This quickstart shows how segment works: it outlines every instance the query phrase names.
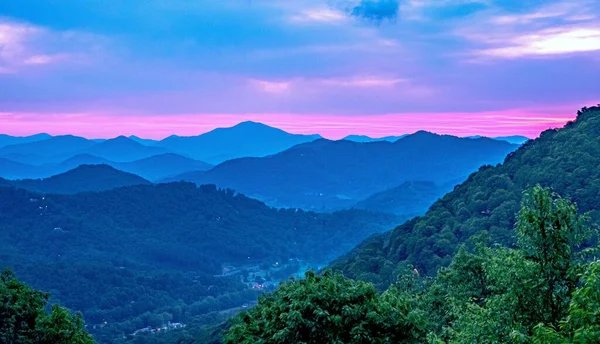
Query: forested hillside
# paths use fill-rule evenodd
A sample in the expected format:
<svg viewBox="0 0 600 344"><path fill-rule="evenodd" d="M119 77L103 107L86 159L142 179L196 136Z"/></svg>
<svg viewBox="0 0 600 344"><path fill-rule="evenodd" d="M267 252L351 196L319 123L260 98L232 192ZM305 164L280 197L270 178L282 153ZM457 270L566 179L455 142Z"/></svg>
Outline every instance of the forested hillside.
<svg viewBox="0 0 600 344"><path fill-rule="evenodd" d="M576 204L538 185L525 192L514 229L517 239L516 249L490 244L486 235L481 235L473 248L461 245L450 267L440 269L435 278L422 274L410 264L400 271L391 286L380 295L371 283L351 280L341 274L325 270L320 276L310 271L304 280L295 280L284 284L273 294L262 296L255 308L238 316L224 338L227 344L276 343L343 343L458 344L473 343L594 344L600 342L600 304L598 247L584 248L597 240L598 233L585 216L579 216Z"/></svg>
<svg viewBox="0 0 600 344"><path fill-rule="evenodd" d="M227 317L228 313L208 314L238 308L255 300L264 280L271 280L271 289L276 282L300 271L304 265L319 266L348 250L373 233L386 230L400 219L392 215L376 214L358 210L319 214L297 210L277 210L230 190L220 190L213 186L196 187L193 183L173 183L169 184L131 186L97 193L91 192L72 195L41 194L14 188L0 188L0 262L14 270L17 276L33 286L51 292L55 302L81 312L91 327L90 331L102 342L109 342L147 326L166 326L168 321L186 323L196 322L200 324ZM251 280L242 280L249 270L257 276Z"/></svg>
<svg viewBox="0 0 600 344"><path fill-rule="evenodd" d="M597 218L600 207L600 120L600 106L580 110L576 121L568 123L563 129L545 131L538 139L527 142L515 152L508 155L503 164L496 166L486 166L470 176L467 180L434 204L426 214L405 223L388 233L368 239L348 254L330 265L335 269L342 270L346 276L374 282L378 287L383 288L393 282L399 270L407 263L413 264L422 273L433 274L441 267L450 264L459 244L469 242L475 235L487 234L493 242L511 247L516 241L516 234L513 229L523 191L539 183L552 189L577 203L582 211L591 213L592 218Z"/></svg>

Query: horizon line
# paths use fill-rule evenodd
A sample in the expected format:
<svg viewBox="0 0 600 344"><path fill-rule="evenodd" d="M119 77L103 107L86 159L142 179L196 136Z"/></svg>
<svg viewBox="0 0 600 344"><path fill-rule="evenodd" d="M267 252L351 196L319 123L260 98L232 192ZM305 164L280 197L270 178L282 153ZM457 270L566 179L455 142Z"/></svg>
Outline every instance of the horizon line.
<svg viewBox="0 0 600 344"><path fill-rule="evenodd" d="M86 113L52 113L48 114L0 112L0 128L9 135L20 136L27 136L45 132L51 135L73 134L92 139L133 135L150 139L159 140L173 135L182 136L197 136L219 128L225 128L249 121L256 122L294 134L318 134L325 138L336 140L351 135L364 135L375 138L405 134L423 130L435 133L464 137L479 135L489 137L517 135L535 139L543 130L561 127L567 122L576 119L576 114L566 115L567 111L563 110L552 112L520 109L508 111L459 113L410 113L352 116L305 114L229 114L129 115Z"/></svg>
<svg viewBox="0 0 600 344"><path fill-rule="evenodd" d="M266 126L273 129L280 130L288 134L293 135L318 136L323 139L334 141L344 140L351 136L365 137L374 140L382 140L389 137L397 137L398 139L415 134L419 132L426 132L432 134L443 136L451 136L459 138L488 138L493 139L505 137L523 137L529 139L534 139L540 135L532 136L521 134L513 134L509 133L500 135L495 135L491 136L480 134L459 135L442 133L424 129L419 129L415 131L388 134L381 136L375 136L357 133L349 134L339 138L330 138L316 132L310 133L303 132L301 133L296 133L258 121L245 120L229 126L220 126L201 133L189 135L178 135L174 133L160 138L151 138L132 133L128 134L119 134L115 136L105 136L101 137L95 136L88 136L72 132L55 134L45 131L28 134L12 134L8 132L0 132L0 135L4 135L14 137L22 137L20 138L42 135L47 135L51 137L69 136L80 137L89 140L108 140L115 139L119 137L125 137L130 139L134 137L144 140L161 141L173 136L178 137L194 137L203 135L219 129L231 129L245 123L252 123Z"/></svg>

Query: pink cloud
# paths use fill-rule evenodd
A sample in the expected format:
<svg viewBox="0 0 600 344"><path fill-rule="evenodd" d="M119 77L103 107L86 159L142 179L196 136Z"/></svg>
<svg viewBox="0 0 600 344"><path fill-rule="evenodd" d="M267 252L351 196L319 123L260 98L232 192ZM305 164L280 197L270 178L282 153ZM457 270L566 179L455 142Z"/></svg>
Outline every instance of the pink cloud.
<svg viewBox="0 0 600 344"><path fill-rule="evenodd" d="M354 116L279 114L189 114L152 116L144 115L88 114L47 114L25 113L0 113L0 126L3 132L14 135L26 135L42 132L53 134L73 134L88 137L113 137L119 135L135 135L151 138L163 138L172 134L183 135L197 135L219 127L231 126L246 120L258 121L294 133L318 133L328 138L337 139L350 134L362 134L376 137L409 133L421 130L426 130L442 134L449 134L461 136L476 135L498 136L503 135L524 135L535 138L544 129L560 127L566 122L575 118L570 112L558 113L525 110L516 110L470 113L418 113L388 114L365 116Z"/></svg>
<svg viewBox="0 0 600 344"><path fill-rule="evenodd" d="M316 8L308 9L301 11L301 13L294 15L290 17L290 22L297 23L328 23L328 24L344 22L348 20L348 16L344 13L327 7L320 8Z"/></svg>
<svg viewBox="0 0 600 344"><path fill-rule="evenodd" d="M289 93L292 91L297 94L305 94L317 92L324 92L328 89L343 88L355 88L359 89L366 88L393 88L401 85L403 93L409 93L412 95L418 95L423 96L432 94L433 90L420 86L416 86L411 83L411 80L397 77L373 76L353 76L351 77L319 78L293 78L285 80L270 80L252 79L248 80L249 84L254 88L264 93L277 94Z"/></svg>
<svg viewBox="0 0 600 344"><path fill-rule="evenodd" d="M68 56L65 54L42 54L38 55L35 55L25 59L23 63L27 65L43 65L57 62L67 58Z"/></svg>
<svg viewBox="0 0 600 344"><path fill-rule="evenodd" d="M44 27L22 22L12 21L0 18L0 73L17 73L23 69L61 63L78 63L90 56L88 52L94 48L97 55L97 45L105 39L99 36L75 31L55 31Z"/></svg>
<svg viewBox="0 0 600 344"><path fill-rule="evenodd" d="M600 52L600 30L597 24L599 18L597 8L597 1L591 0L560 0L553 2L542 2L535 9L518 14L507 12L497 7L493 7L476 15L458 26L452 33L480 46L471 51L471 55L476 56L471 62L479 62L478 58L489 59L506 59L550 57L595 52Z"/></svg>
<svg viewBox="0 0 600 344"><path fill-rule="evenodd" d="M582 28L554 29L550 29L515 37L510 40L506 46L481 50L478 54L490 56L511 58L523 56L544 55L552 55L600 51L600 29L580 27Z"/></svg>
<svg viewBox="0 0 600 344"><path fill-rule="evenodd" d="M351 78L329 79L324 79L320 80L323 84L328 85L336 86L357 87L391 87L403 82L407 82L408 80L400 78L371 77L355 77Z"/></svg>
<svg viewBox="0 0 600 344"><path fill-rule="evenodd" d="M289 89L293 81L272 81L264 80L252 79L248 81L253 85L253 86L262 91L266 93L270 93L279 94L284 93L289 90Z"/></svg>

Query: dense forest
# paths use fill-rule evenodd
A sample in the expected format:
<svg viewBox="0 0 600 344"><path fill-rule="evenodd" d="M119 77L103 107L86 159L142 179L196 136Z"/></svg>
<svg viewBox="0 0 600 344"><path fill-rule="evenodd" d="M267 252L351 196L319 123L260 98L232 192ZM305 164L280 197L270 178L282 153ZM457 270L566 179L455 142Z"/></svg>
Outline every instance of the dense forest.
<svg viewBox="0 0 600 344"><path fill-rule="evenodd" d="M202 325L221 321L245 304L251 304L261 292L262 282L284 279L309 265L317 268L347 251L371 234L389 229L400 220L397 216L352 210L326 214L317 214L294 209L277 210L230 190L220 190L210 185L199 187L191 183L172 183L168 184L131 186L102 192L89 192L72 195L42 194L14 188L0 188L0 263L13 269L19 278L37 288L51 292L54 302L82 312L90 330L100 342L110 342L149 326L157 327L169 322ZM263 274L251 281L240 279L253 269ZM222 268L228 266L227 274Z"/></svg>
<svg viewBox="0 0 600 344"><path fill-rule="evenodd" d="M596 260L598 249L581 249L598 233L589 226L586 218L578 215L577 206L539 185L525 193L515 228L517 244L515 249L491 244L483 234L471 250L462 244L450 265L439 270L435 278L421 274L418 269L407 265L390 287L380 295L372 284L362 281L354 281L329 270L319 275L309 271L304 279L285 283L273 294L262 296L255 308L238 316L225 335L225 343L429 343L546 343L563 344L572 343L591 344L600 342L600 261Z"/></svg>
<svg viewBox="0 0 600 344"><path fill-rule="evenodd" d="M332 264L332 268L343 271L346 276L372 282L381 290L395 281L395 277L406 264L412 264L422 273L433 275L441 267L449 265L459 245L470 244L474 237L484 234L489 236L492 243L514 247L517 237L513 228L523 192L536 184L549 187L572 200L585 212L589 212L592 218L597 219L600 206L600 106L580 110L576 121L570 122L562 129L544 131L538 139L529 141L516 151L508 155L503 164L483 167L435 203L425 215L406 222L391 232L369 238L357 248Z"/></svg>

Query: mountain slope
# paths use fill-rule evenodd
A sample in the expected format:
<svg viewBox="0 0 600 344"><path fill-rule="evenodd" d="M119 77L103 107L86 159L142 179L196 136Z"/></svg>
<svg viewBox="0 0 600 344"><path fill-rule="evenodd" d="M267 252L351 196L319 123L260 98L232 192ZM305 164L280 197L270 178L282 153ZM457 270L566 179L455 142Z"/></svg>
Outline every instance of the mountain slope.
<svg viewBox="0 0 600 344"><path fill-rule="evenodd" d="M299 145L280 153L265 158L244 158L227 161L206 172L185 174L172 179L192 181L198 184L212 184L237 190L252 197L260 199L273 206L323 210L349 207L374 193L389 189L409 180L425 180L440 184L464 178L483 164L500 162L506 154L514 150L517 146L489 139L474 140L419 132L392 143L388 142L359 143L348 141L331 141L323 139Z"/></svg>
<svg viewBox="0 0 600 344"><path fill-rule="evenodd" d="M86 149L85 152L111 161L120 162L125 162L147 158L151 156L166 153L165 149L157 147L149 147L124 136L120 136L115 138L104 141Z"/></svg>
<svg viewBox="0 0 600 344"><path fill-rule="evenodd" d="M70 158L65 160L58 164L48 165L44 166L46 171L55 171L53 174L63 173L78 167L82 165L100 165L104 164L112 166L113 162L103 158L95 156L91 154L84 153L82 154L78 154Z"/></svg>
<svg viewBox="0 0 600 344"><path fill-rule="evenodd" d="M121 170L138 175L150 180L158 180L192 171L203 171L212 168L213 166L205 162L192 159L173 153L165 153L130 162L111 164L113 166Z"/></svg>
<svg viewBox="0 0 600 344"><path fill-rule="evenodd" d="M515 144L522 144L530 140L528 137L522 136L515 135L511 136L506 136L496 137L493 139L500 140Z"/></svg>
<svg viewBox="0 0 600 344"><path fill-rule="evenodd" d="M132 135L128 137L128 138L137 142L143 144L147 146L152 146L156 145L159 141L151 139L147 139L143 138L133 135Z"/></svg>
<svg viewBox="0 0 600 344"><path fill-rule="evenodd" d="M38 192L62 194L71 194L89 191L99 191L112 189L130 185L149 184L150 182L136 175L117 170L110 166L106 165L82 165L72 170L44 179L35 179L13 180L0 179L0 186L10 186Z"/></svg>
<svg viewBox="0 0 600 344"><path fill-rule="evenodd" d="M514 136L508 136L490 137L490 138L495 140L508 142L513 144L517 144L520 145L530 140L528 137L516 135L512 135ZM474 136L469 136L466 138L474 139L478 139L483 138L486 136L476 135Z"/></svg>
<svg viewBox="0 0 600 344"><path fill-rule="evenodd" d="M12 136L4 134L0 134L0 148L8 145L13 145L25 143L38 141L47 139L51 137L51 135L44 133L37 134L28 136Z"/></svg>
<svg viewBox="0 0 600 344"><path fill-rule="evenodd" d="M291 134L279 129L259 123L247 121L229 128L218 128L202 135L189 137L171 136L157 143L156 146L163 147L171 151L213 164L217 164L227 160L242 157L260 157L277 153L298 144L312 141L321 137L317 135L301 135Z"/></svg>
<svg viewBox="0 0 600 344"><path fill-rule="evenodd" d="M11 179L15 178L19 178L22 176L28 176L32 177L36 175L36 167L29 165L17 162L4 158L0 158L0 176Z"/></svg>
<svg viewBox="0 0 600 344"><path fill-rule="evenodd" d="M15 162L9 159L0 158L0 177L10 179L41 178L46 178L69 171L83 165L108 165L122 171L135 174L149 180L158 180L187 172L206 170L212 168L212 165L171 153L160 154L145 158L128 162L117 162L113 161L87 153L81 153L73 156L59 163L48 163L38 166L32 166L25 164Z"/></svg>
<svg viewBox="0 0 600 344"><path fill-rule="evenodd" d="M44 163L60 161L65 159L81 151L98 144L90 140L80 137L68 135L56 136L43 140L7 146L0 148L0 157L8 158L14 161L14 156L22 156L24 160L19 160L19 162L36 165L40 165Z"/></svg>
<svg viewBox="0 0 600 344"><path fill-rule="evenodd" d="M592 218L599 219L600 200L600 107L582 108L576 121L568 123L563 129L546 131L537 139L529 141L516 151L510 154L502 165L483 167L433 205L423 217L416 218L398 227L391 232L367 240L350 253L333 263L332 267L342 270L349 276L372 281L383 287L394 280L394 271L405 263L413 263L421 272L434 273L438 267L449 264L458 244L467 242L480 233L490 237L492 243L511 245L515 242L514 224L523 191L537 184L551 187L558 193L575 201L581 211L591 211Z"/></svg>
<svg viewBox="0 0 600 344"><path fill-rule="evenodd" d="M447 184L444 186L439 186L432 182L413 181L409 181L398 186L372 195L356 204L353 208L373 211L414 216L421 215L426 212L429 206L451 189L454 184Z"/></svg>

